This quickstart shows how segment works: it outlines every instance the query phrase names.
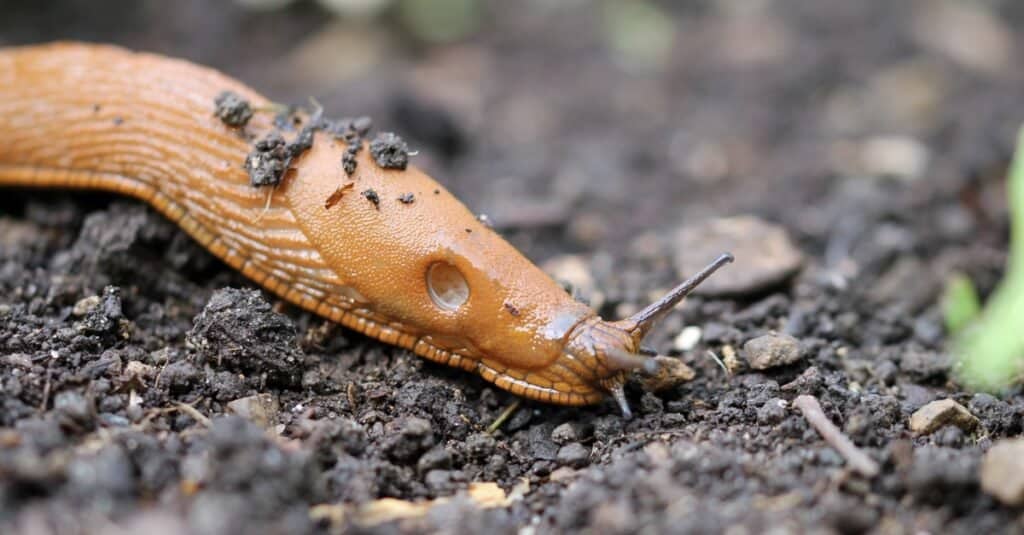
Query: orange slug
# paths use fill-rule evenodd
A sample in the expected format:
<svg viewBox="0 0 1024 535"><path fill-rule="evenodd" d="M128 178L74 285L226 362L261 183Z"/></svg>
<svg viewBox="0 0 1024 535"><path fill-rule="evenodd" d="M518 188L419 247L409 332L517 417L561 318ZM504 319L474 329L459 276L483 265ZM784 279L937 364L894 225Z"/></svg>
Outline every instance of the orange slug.
<svg viewBox="0 0 1024 535"><path fill-rule="evenodd" d="M100 45L58 43L0 49L0 185L106 190L143 200L174 222L217 257L280 298L364 334L438 362L471 371L502 388L527 398L563 405L589 405L612 395L629 415L622 388L628 371L652 367L653 360L639 353L640 341L656 322L707 276L732 259L727 254L647 308L624 320L609 322L569 296L558 284L482 222L431 177L401 161L388 161L388 138L375 150L361 138L358 121L333 129L316 114L294 114L287 125L260 111L275 105L246 86L215 71L180 60Z"/></svg>

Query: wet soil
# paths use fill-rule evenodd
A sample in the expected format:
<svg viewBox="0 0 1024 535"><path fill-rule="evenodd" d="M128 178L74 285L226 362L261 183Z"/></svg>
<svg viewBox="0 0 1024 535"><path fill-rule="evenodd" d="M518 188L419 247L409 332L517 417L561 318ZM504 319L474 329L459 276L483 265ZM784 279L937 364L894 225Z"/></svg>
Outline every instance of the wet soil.
<svg viewBox="0 0 1024 535"><path fill-rule="evenodd" d="M1014 61L1024 53L1024 8L1010 0L981 3L829 1L657 3L675 31L675 48L656 64L615 51L607 33L624 15L578 3L529 10L491 1L475 36L452 45L423 44L387 16L377 26L330 17L308 2L262 15L225 3L114 2L104 9L87 2L12 2L0 25L0 45L75 37L114 42L201 61L236 75L277 100L303 104L311 93L334 115L374 115L377 127L403 136L422 165L538 263L582 266L582 273L555 270L608 318L633 312L681 278L674 270L679 229L724 216L754 215L783 227L804 256L799 274L766 286L687 300L648 340L649 346L694 368L695 379L653 394L632 381L626 391L636 417L625 421L612 403L577 410L525 402L492 434L486 429L516 398L467 373L441 367L274 301L145 206L97 194L9 191L0 202L0 517L5 532L54 533L135 531L212 533L397 532L502 533L529 526L541 532L764 532L998 533L1024 531L1020 510L1003 506L979 489L979 459L995 440L1024 431L1024 396L1018 388L1000 397L963 391L955 382L938 305L942 284L953 271L966 272L987 293L1001 274L1007 230L1002 184L1015 130L1024 118L1024 82ZM832 421L882 467L874 479L855 474L790 403L799 394L814 395ZM364 505L388 496L410 501L459 496L410 519L367 525L347 508L323 515L322 504ZM948 425L925 437L909 432L910 414L930 401L956 399L981 422L973 431ZM787 341L785 364L751 368L743 345L766 335ZM505 507L481 508L465 493L471 482L495 482L517 498ZM677 334L700 326L700 338L683 345ZM744 270L744 250L735 250L733 269ZM974 47L949 45L953 34Z"/></svg>

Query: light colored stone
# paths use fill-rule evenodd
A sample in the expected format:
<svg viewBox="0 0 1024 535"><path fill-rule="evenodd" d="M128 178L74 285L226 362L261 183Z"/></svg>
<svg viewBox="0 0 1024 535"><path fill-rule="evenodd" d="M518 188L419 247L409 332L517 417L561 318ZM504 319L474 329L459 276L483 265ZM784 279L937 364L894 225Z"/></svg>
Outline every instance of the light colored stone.
<svg viewBox="0 0 1024 535"><path fill-rule="evenodd" d="M757 337L746 342L743 347L743 355L752 369L763 370L795 363L803 357L803 351L798 340L790 335L773 333Z"/></svg>
<svg viewBox="0 0 1024 535"><path fill-rule="evenodd" d="M927 435L947 425L953 424L967 432L977 426L978 420L964 407L953 399L946 399L933 401L923 406L912 414L909 422L910 430L919 435Z"/></svg>
<svg viewBox="0 0 1024 535"><path fill-rule="evenodd" d="M72 314L79 317L84 316L99 306L101 300L98 295L92 295L76 302L72 309Z"/></svg>
<svg viewBox="0 0 1024 535"><path fill-rule="evenodd" d="M233 413L254 423L266 429L274 427L278 421L279 405L277 400L274 396L264 393L237 399L232 401L227 404L227 408Z"/></svg>
<svg viewBox="0 0 1024 535"><path fill-rule="evenodd" d="M702 337L702 329L698 326L687 326L680 331L678 335L674 338L673 347L678 351L690 351L699 343Z"/></svg>
<svg viewBox="0 0 1024 535"><path fill-rule="evenodd" d="M981 486L983 490L1005 504L1011 506L1017 506L1024 505L1024 438L1002 439L990 448L983 458L980 470L980 476Z"/></svg>
<svg viewBox="0 0 1024 535"><path fill-rule="evenodd" d="M930 152L926 146L915 138L904 136L885 135L872 137L864 141L861 147L861 156L863 169L870 175L892 177L910 180L919 178L926 172L931 157Z"/></svg>
<svg viewBox="0 0 1024 535"><path fill-rule="evenodd" d="M657 371L653 374L641 377L641 382L644 389L653 392L660 392L669 390L681 384L692 380L695 376L694 370L688 366L678 358L662 356L656 356L652 357L658 364Z"/></svg>

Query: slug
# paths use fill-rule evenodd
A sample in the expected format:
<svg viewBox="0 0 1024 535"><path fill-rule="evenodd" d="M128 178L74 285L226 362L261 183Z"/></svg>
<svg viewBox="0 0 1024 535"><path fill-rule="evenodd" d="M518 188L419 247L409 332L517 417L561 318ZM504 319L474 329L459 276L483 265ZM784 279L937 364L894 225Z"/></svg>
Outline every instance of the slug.
<svg viewBox="0 0 1024 535"><path fill-rule="evenodd" d="M414 166L406 166L392 138L369 144L361 136L359 121L333 126L315 114L295 115L285 124L258 110L274 108L266 98L227 76L189 62L102 45L57 43L0 49L0 185L104 190L140 199L170 219L218 258L279 298L380 341L402 347L428 359L476 373L501 388L530 399L562 405L591 405L611 395L629 416L622 387L630 370L651 369L653 360L639 353L640 343L654 324L706 277L733 258L727 253L653 304L623 321L606 321L580 302L477 218L447 190Z"/></svg>

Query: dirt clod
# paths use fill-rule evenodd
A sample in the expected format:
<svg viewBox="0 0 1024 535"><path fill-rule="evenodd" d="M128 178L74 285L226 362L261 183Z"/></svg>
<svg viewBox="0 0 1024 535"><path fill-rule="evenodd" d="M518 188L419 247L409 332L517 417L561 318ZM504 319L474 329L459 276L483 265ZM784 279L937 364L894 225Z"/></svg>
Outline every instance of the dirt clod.
<svg viewBox="0 0 1024 535"><path fill-rule="evenodd" d="M253 187L276 186L281 182L289 160L289 151L283 137L279 133L273 132L256 142L252 151L245 160L245 167L250 177L250 181Z"/></svg>
<svg viewBox="0 0 1024 535"><path fill-rule="evenodd" d="M248 380L258 380L265 375L267 384L291 386L300 384L302 375L300 365L302 359L296 338L296 328L288 317L275 312L259 291L244 289L227 288L215 292L199 315L195 318L194 325L187 338L196 351L192 356L195 362L212 366L221 370L228 370L245 374Z"/></svg>
<svg viewBox="0 0 1024 535"><path fill-rule="evenodd" d="M409 150L408 146L404 140L396 134L389 132L382 132L373 139L370 144L370 152L378 166L387 169L394 169L403 170L408 166Z"/></svg>
<svg viewBox="0 0 1024 535"><path fill-rule="evenodd" d="M360 194L365 198L378 210L380 209L380 198L378 194L375 190L371 189L367 189Z"/></svg>
<svg viewBox="0 0 1024 535"><path fill-rule="evenodd" d="M217 95L214 100L215 108L214 114L228 126L237 127L242 127L246 125L253 115L253 111L249 102L233 91L226 90Z"/></svg>

